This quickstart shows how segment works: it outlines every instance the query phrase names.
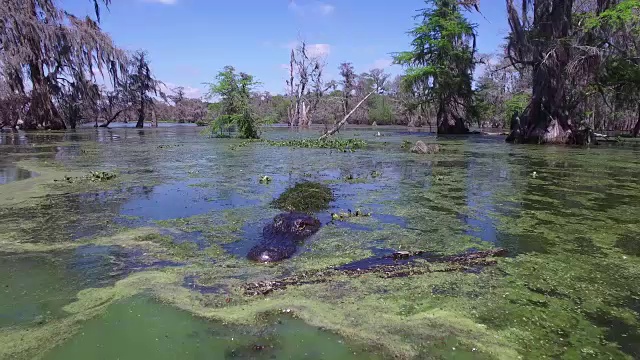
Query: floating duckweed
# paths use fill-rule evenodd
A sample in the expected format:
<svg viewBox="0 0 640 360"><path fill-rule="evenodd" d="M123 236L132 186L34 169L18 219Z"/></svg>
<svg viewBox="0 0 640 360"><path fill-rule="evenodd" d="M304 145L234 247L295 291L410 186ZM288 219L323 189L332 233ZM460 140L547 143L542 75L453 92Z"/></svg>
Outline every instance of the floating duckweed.
<svg viewBox="0 0 640 360"><path fill-rule="evenodd" d="M254 139L245 140L238 144L230 145L232 150L245 147L253 143L262 142L271 146L282 147L309 148L315 148L336 149L343 152L352 152L358 149L364 149L368 144L363 140L352 138L348 139L328 138L324 139L297 139L277 141L276 140Z"/></svg>
<svg viewBox="0 0 640 360"><path fill-rule="evenodd" d="M369 217L372 215L371 212L365 212L359 209L358 209L354 212L353 213L350 209L346 212L342 211L337 213L333 213L331 214L332 220L342 220L347 219L353 217Z"/></svg>
<svg viewBox="0 0 640 360"><path fill-rule="evenodd" d="M281 141L276 141L268 140L266 141L269 145L274 146L294 147L303 148L325 148L336 149L345 152L351 152L358 149L364 149L368 144L363 140L351 138L349 139L327 138L325 139L296 139Z"/></svg>
<svg viewBox="0 0 640 360"><path fill-rule="evenodd" d="M93 171L88 174L82 177L73 177L65 175L62 179L54 179L54 182L62 182L73 183L82 181L99 182L107 181L115 179L118 176L114 173L105 171Z"/></svg>
<svg viewBox="0 0 640 360"><path fill-rule="evenodd" d="M334 200L333 191L326 185L314 182L302 182L297 184L293 187L288 189L276 199L272 203L273 206L279 209L287 211L316 212L328 208L330 202Z"/></svg>

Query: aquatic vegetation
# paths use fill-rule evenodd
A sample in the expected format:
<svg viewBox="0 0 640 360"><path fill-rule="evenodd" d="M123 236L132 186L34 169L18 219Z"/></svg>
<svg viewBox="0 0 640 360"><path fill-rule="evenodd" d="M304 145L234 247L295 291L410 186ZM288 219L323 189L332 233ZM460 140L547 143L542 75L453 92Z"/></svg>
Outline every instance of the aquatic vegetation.
<svg viewBox="0 0 640 360"><path fill-rule="evenodd" d="M364 177L356 177L358 176L351 174L349 174L344 177L344 181L348 182L349 183L363 183L367 182L368 178L366 176Z"/></svg>
<svg viewBox="0 0 640 360"><path fill-rule="evenodd" d="M242 141L241 142L232 144L229 148L232 150L236 150L240 148L243 148L255 143L259 143L264 142L264 139L246 139Z"/></svg>
<svg viewBox="0 0 640 360"><path fill-rule="evenodd" d="M183 146L183 144L162 144L157 146L158 149L168 149Z"/></svg>
<svg viewBox="0 0 640 360"><path fill-rule="evenodd" d="M258 139L248 139L237 144L233 144L230 148L234 150L245 147L254 143L264 143L271 146L280 147L309 148L313 148L336 149L343 152L352 152L356 150L365 148L368 144L364 140L353 138L346 139L336 138L328 138L319 140L315 138L307 138L303 139L280 140Z"/></svg>
<svg viewBox="0 0 640 360"><path fill-rule="evenodd" d="M198 359L211 358L215 359L244 358L262 359L275 358L285 358L300 359L313 354L315 359L376 359L376 356L367 352L365 347L347 345L340 337L307 325L302 321L289 315L281 315L263 316L260 322L253 326L229 325L192 316L187 312L159 302L144 296L136 296L115 302L109 306L105 314L97 317L82 325L81 331L83 336L75 338L54 350L46 359L69 359L79 356L117 358L135 358L140 355L139 348L149 349L147 353L155 359L170 359L183 358L188 351L189 358ZM322 338L322 341L310 343L309 339ZM102 346L96 347L99 342ZM210 336L215 332L216 336Z"/></svg>
<svg viewBox="0 0 640 360"><path fill-rule="evenodd" d="M62 182L73 183L84 181L97 182L107 181L115 179L118 176L114 173L103 171L93 171L88 174L84 176L80 177L76 177L66 176L59 180L55 179L54 181L58 181Z"/></svg>
<svg viewBox="0 0 640 360"><path fill-rule="evenodd" d="M106 330L103 336L116 339L113 328L99 326L101 316L118 316L120 303L138 302L130 297L141 293L207 320L261 329L272 314L285 314L342 336L347 344L361 344L382 357L403 359L460 357L486 359L595 358L638 358L638 317L640 267L637 240L640 229L637 219L640 189L637 150L620 147L583 149L511 147L486 138L438 139L447 151L423 158L399 149L404 136L416 142L419 136L389 134L387 147L375 142L365 150L350 153L334 152L322 161L310 154L318 151L261 145L232 152L229 140L212 141L195 136L197 129L147 133L143 139L123 128L113 133L123 135L118 146L82 140L86 152L65 148L57 160L20 161L17 165L41 176L0 186L0 247L13 256L2 265L15 300L29 306L29 300L48 305L16 326L0 328L0 358L45 358L52 347L89 353L80 332ZM323 208L310 211L325 225L299 245L296 255L283 262L261 267L244 257L260 239L264 228L280 211L272 208L272 200L283 194L283 205L300 206L295 200L310 200L304 192L292 193L300 181L315 181ZM509 257L491 257L477 267L428 260L435 254L443 258L506 247ZM80 178L96 167L119 174L112 181L54 182L66 175ZM246 285L291 280L301 280L264 296L245 295ZM157 146L177 140L186 145L160 152ZM282 139L289 131L265 131L264 137ZM50 295L62 301L49 301L40 284L49 284ZM272 179L268 186L256 185L265 173ZM245 355L248 344L228 348ZM128 257L93 249L118 249ZM348 173L368 181L344 181ZM342 209L366 209L360 217ZM33 267L27 258L35 253L40 261ZM374 264L379 270L355 272ZM265 354L278 353L266 343ZM32 277L34 282L19 281L19 276ZM76 275L92 284L67 274L77 268ZM321 341L312 335L305 343ZM141 308L154 307L142 301ZM374 178L373 171L385 174Z"/></svg>
<svg viewBox="0 0 640 360"><path fill-rule="evenodd" d="M344 139L338 138L327 138L323 139L297 139L280 141L266 140L266 143L272 146L306 148L323 148L336 149L345 152L351 152L356 150L365 148L367 144L364 140L353 138Z"/></svg>
<svg viewBox="0 0 640 360"><path fill-rule="evenodd" d="M308 182L301 182L288 189L277 198L273 200L272 205L276 208L287 211L314 212L320 211L329 207L330 202L335 200L332 189L322 183Z"/></svg>
<svg viewBox="0 0 640 360"><path fill-rule="evenodd" d="M244 285L244 294L249 296L266 295L278 290L283 290L288 287L323 283L333 280L336 276L346 275L351 277L374 274L383 278L398 278L438 272L471 271L477 271L481 267L498 264L496 260L490 258L505 255L507 250L501 249L447 256L436 255L428 256L423 251L407 252L396 252L387 257L367 259L343 265L339 267L293 275L280 279L248 283ZM413 261L415 259L425 261ZM439 266L433 264L444 264Z"/></svg>
<svg viewBox="0 0 640 360"><path fill-rule="evenodd" d="M373 214L370 212L363 212L362 210L358 209L354 212L353 213L350 209L345 212L341 211L337 213L331 213L331 216L332 220L342 220L354 217L369 217Z"/></svg>

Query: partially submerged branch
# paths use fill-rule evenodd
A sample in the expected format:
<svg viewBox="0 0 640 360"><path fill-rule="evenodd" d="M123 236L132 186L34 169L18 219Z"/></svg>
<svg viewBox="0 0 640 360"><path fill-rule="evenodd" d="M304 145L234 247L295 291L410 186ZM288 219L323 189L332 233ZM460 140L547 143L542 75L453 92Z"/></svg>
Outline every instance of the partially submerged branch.
<svg viewBox="0 0 640 360"><path fill-rule="evenodd" d="M472 271L477 268L496 264L494 257L506 256L507 250L502 248L490 250L447 256L429 254L423 251L411 252L397 252L391 255L380 258L367 259L338 267L317 271L291 275L281 279L247 283L244 286L244 294L249 296L266 295L277 290L283 290L290 286L294 286L325 283L344 275L356 277L368 274L375 274L383 278L395 278L437 272ZM413 260L424 260L419 262Z"/></svg>
<svg viewBox="0 0 640 360"><path fill-rule="evenodd" d="M333 128L329 130L318 139L322 140L334 134L339 131L340 128L345 124L346 124L351 115L376 91L372 91L366 95L345 117Z"/></svg>

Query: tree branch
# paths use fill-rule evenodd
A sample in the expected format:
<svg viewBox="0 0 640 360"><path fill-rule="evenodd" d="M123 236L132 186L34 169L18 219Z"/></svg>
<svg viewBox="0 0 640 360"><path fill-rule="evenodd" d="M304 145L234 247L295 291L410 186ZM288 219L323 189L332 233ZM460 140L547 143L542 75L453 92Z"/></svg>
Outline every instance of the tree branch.
<svg viewBox="0 0 640 360"><path fill-rule="evenodd" d="M319 140L322 140L334 134L339 131L339 130L348 120L351 115L370 97L375 91L372 91L365 96L340 122L335 127L328 131L319 138Z"/></svg>

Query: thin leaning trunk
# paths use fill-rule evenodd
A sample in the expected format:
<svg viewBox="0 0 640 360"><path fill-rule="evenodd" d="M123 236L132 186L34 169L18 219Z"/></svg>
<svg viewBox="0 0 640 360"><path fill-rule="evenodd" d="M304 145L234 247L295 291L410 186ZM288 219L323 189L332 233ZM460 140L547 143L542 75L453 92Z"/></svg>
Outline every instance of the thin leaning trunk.
<svg viewBox="0 0 640 360"><path fill-rule="evenodd" d="M335 127L328 131L318 139L322 140L334 134L339 131L339 130L348 120L351 115L375 92L376 91L372 91L363 98Z"/></svg>
<svg viewBox="0 0 640 360"><path fill-rule="evenodd" d="M99 126L99 127L103 127L105 128L109 126L122 112L126 110L127 109L124 109L117 111L108 121L100 125ZM96 121L96 127L98 127L97 124L97 118Z"/></svg>
<svg viewBox="0 0 640 360"><path fill-rule="evenodd" d="M637 138L640 133L640 103L638 103L637 120L636 124L633 130L633 136Z"/></svg>

